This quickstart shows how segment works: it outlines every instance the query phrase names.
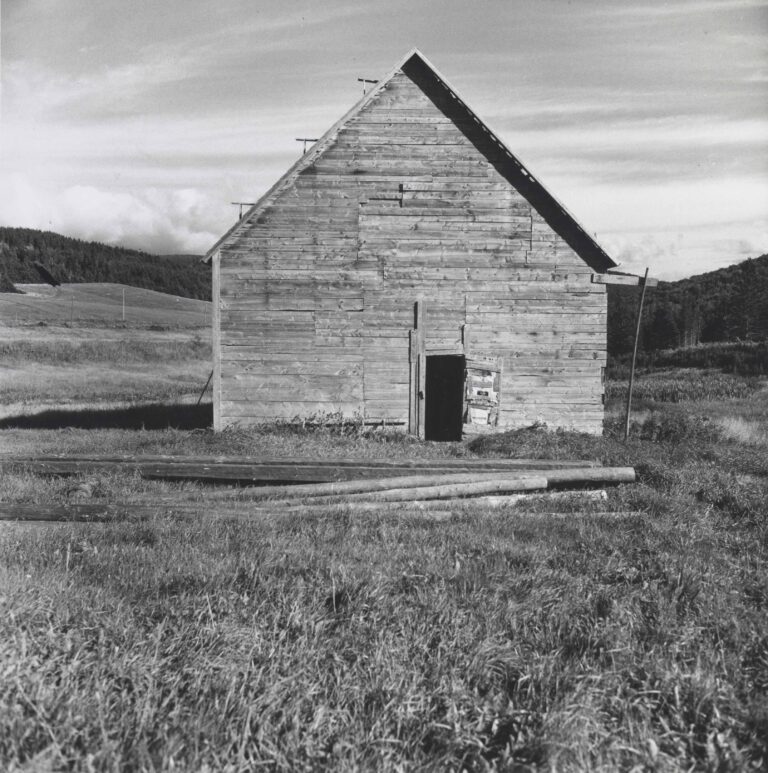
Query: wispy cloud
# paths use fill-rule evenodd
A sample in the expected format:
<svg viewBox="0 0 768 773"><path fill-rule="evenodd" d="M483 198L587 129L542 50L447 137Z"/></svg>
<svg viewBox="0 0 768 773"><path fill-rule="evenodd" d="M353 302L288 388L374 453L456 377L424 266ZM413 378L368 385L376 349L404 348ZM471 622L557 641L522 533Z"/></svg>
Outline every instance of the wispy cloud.
<svg viewBox="0 0 768 773"><path fill-rule="evenodd" d="M750 8L759 9L765 9L764 0L652 0L642 3L627 2L614 4L605 8L600 12L609 17L628 18L635 18L655 20L666 17L700 14L709 15L719 11L731 13Z"/></svg>
<svg viewBox="0 0 768 773"><path fill-rule="evenodd" d="M666 280L673 280L718 269L745 259L768 253L768 222L741 221L725 228L721 225L711 229L695 232L660 233L630 232L619 235L607 235L600 241L619 264L622 270L641 275L646 267L650 267L653 275Z"/></svg>

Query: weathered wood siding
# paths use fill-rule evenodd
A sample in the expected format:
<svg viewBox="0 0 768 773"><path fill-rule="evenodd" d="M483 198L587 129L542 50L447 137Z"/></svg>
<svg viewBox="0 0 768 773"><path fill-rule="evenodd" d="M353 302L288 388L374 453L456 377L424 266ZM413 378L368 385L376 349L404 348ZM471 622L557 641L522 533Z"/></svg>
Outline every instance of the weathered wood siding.
<svg viewBox="0 0 768 773"><path fill-rule="evenodd" d="M590 281L591 270L498 170L493 155L502 151L470 140L465 126L449 117L445 94L428 95L405 74L399 71L379 94L338 131L334 142L251 222L245 222L220 246L219 291L220 360L218 364L219 426L337 412L371 421L409 423L409 339L415 300L424 299L427 353L458 353L503 359L503 395L498 425L517 428L537 421L594 432L602 430L602 371L606 355L606 288Z"/></svg>

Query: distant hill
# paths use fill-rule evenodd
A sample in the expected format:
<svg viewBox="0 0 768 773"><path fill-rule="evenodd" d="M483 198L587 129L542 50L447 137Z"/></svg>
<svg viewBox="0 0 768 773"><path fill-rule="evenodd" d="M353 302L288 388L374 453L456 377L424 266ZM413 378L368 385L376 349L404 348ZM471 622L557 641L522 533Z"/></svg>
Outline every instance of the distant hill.
<svg viewBox="0 0 768 773"><path fill-rule="evenodd" d="M724 268L673 282L660 282L658 287L647 290L641 332L641 350L648 351L693 346L703 343L768 339L768 254ZM609 304L608 347L611 354L622 354L632 350L636 320L638 289L615 286L609 286Z"/></svg>
<svg viewBox="0 0 768 773"><path fill-rule="evenodd" d="M69 238L55 233L30 229L0 227L0 292L12 292L14 284L46 281L36 263L48 272L60 283L116 283L194 299L211 300L211 273L208 267L200 263L200 256L184 255L154 256L140 251Z"/></svg>

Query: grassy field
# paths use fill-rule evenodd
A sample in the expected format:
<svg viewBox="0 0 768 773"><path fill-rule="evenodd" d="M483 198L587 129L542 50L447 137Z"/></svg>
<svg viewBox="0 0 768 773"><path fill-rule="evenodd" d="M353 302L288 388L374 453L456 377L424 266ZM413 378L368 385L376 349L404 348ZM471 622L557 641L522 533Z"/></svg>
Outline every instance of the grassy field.
<svg viewBox="0 0 768 773"><path fill-rule="evenodd" d="M151 403L178 404L193 403L198 399L210 372L210 331L201 328L125 325L107 328L81 325L0 325L0 428L18 425L32 415L42 417L41 427L71 426L78 416L84 423L94 411L103 413ZM6 446L0 439L0 451Z"/></svg>
<svg viewBox="0 0 768 773"><path fill-rule="evenodd" d="M86 324L102 326L126 323L134 328L155 325L182 327L208 327L210 323L210 302L181 297L144 289L111 283L66 283L56 287L43 284L17 284L18 293L0 293L0 323L7 325L42 323L51 325L67 323L82 326Z"/></svg>
<svg viewBox="0 0 768 773"><path fill-rule="evenodd" d="M557 515L545 500L489 512L468 502L439 522L424 515L327 513L309 518L279 513L232 519L215 512L193 519L173 515L159 504L152 519L42 527L0 526L0 768L12 770L660 770L763 770L768 762L768 397L765 382L751 376L669 367L639 375L636 421L629 444L619 441L622 383L609 384L608 431L603 439L537 428L461 443L421 443L352 425L342 430L271 427L214 434L206 429L132 430L112 425L26 429L12 423L0 432L0 450L22 452L346 454L372 458L459 456L586 458L638 468L639 483L612 488L606 502L557 502ZM2 477L0 499L7 502L211 500L210 491L200 484L147 481L130 474L101 473L66 479L39 479L21 472ZM17 368L72 368L92 362L100 350L110 364L115 343L94 340L81 353L58 344L60 361L26 328L14 342ZM179 344L179 368L199 346L191 335L151 346L133 340L130 371L175 362L162 347ZM147 384L144 397L161 404L169 378ZM118 402L109 393L123 389L116 380L93 404Z"/></svg>

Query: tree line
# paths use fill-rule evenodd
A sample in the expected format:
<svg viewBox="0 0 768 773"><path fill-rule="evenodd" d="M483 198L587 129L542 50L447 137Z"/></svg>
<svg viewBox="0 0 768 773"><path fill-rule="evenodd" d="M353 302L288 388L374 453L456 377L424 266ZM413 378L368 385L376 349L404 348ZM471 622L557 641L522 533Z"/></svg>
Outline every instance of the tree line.
<svg viewBox="0 0 768 773"><path fill-rule="evenodd" d="M50 232L31 229L0 227L0 292L12 292L14 283L38 283L52 280L63 283L104 282L123 284L196 299L211 300L211 275L209 267L201 263L199 256L185 255L156 256L141 251L106 245L98 242L83 241Z"/></svg>
<svg viewBox="0 0 768 773"><path fill-rule="evenodd" d="M660 282L658 286L647 290L641 330L640 349L647 352L725 341L759 341L768 339L768 254L725 268L673 282ZM634 339L638 296L638 289L614 285L608 291L608 353L618 355L631 351Z"/></svg>

